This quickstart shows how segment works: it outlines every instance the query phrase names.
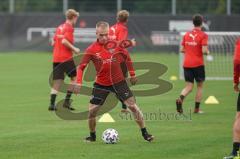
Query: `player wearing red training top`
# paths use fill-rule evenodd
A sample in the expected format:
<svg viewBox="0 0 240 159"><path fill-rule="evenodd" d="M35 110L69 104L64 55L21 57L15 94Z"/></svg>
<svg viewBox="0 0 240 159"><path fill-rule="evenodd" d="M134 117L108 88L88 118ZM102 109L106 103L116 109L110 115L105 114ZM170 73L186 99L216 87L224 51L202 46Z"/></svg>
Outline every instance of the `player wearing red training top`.
<svg viewBox="0 0 240 159"><path fill-rule="evenodd" d="M197 14L193 16L193 20L194 28L193 30L186 33L183 38L181 52L184 53L184 60L183 64L185 81L186 81L186 85L184 89L182 91L179 98L176 101L177 112L182 113L183 113L183 111L182 104L185 97L192 91L194 84L194 80L196 81L197 85L197 92L195 98L195 106L194 113L201 113L200 108L199 109L202 96L203 84L205 80L205 76L204 61L203 54L209 55L208 44L208 35L202 31L201 30L203 19L202 15Z"/></svg>
<svg viewBox="0 0 240 159"><path fill-rule="evenodd" d="M96 141L96 116L99 110L101 105L103 105L109 93L111 92L115 93L118 97L120 99L125 103L132 112L135 118L136 123L138 124L141 129L143 138L148 141L153 141L153 136L148 133L144 123L143 116L141 111L135 102L133 95L126 82L123 74L120 65L124 60L129 61L126 59L131 57L127 54L129 53L123 54L119 52L126 52L127 50L119 48L115 49L113 53L104 47L108 40L109 28L109 23L100 21L96 25L96 29L97 41L92 44L87 48L85 53L79 66L77 72L77 83L73 90L75 93L79 93L82 82L83 71L90 61L92 61L95 67L96 71L96 79L92 93L92 97L90 101L89 108L88 122L90 131L90 136L84 140L91 142ZM128 67L131 71L131 63L129 63ZM134 76L133 74L130 76Z"/></svg>
<svg viewBox="0 0 240 159"><path fill-rule="evenodd" d="M56 110L55 103L56 97L59 90L63 82L65 75L64 76L65 72L71 79L71 82L74 82L76 78L76 67L72 58L73 54L73 52L79 55L80 51L81 50L73 45L74 41L74 39L73 34L74 30L73 26L76 24L79 14L79 13L72 9L70 9L66 11L66 22L57 27L56 31L54 36L52 46L53 44L53 85L51 90L50 105L48 109L52 111ZM70 106L70 99L72 92L68 89L64 104L63 106L71 110L75 110Z"/></svg>
<svg viewBox="0 0 240 159"><path fill-rule="evenodd" d="M120 41L127 40L128 38L128 31L127 24L129 16L129 12L126 10L122 10L117 13L117 23L110 27L109 32L109 39L112 40ZM124 61L121 65L122 70L125 77L126 79L127 77L127 71L130 71L126 69L128 68L127 67L125 62ZM122 109L121 112L128 112L127 107L123 102L124 101L121 101L122 105ZM135 46L136 44L135 40L133 38L131 41L131 46ZM135 82L135 84L137 80L132 78ZM133 69L132 71L134 71Z"/></svg>
<svg viewBox="0 0 240 159"><path fill-rule="evenodd" d="M233 159L236 155L237 157L237 152L239 151L240 145L240 98L239 87L240 69L240 38L238 39L237 40L235 45L234 60L233 58L234 70L233 81L234 85L234 89L238 94L237 107L237 111L235 121L233 125L233 145L232 154L231 152L230 156L224 157L224 159Z"/></svg>

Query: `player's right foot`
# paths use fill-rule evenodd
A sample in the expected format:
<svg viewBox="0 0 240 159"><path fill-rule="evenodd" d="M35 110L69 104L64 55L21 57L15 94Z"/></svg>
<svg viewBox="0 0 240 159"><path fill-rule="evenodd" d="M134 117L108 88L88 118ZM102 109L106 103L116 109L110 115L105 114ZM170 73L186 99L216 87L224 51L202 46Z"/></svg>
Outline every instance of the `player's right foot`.
<svg viewBox="0 0 240 159"><path fill-rule="evenodd" d="M176 109L178 113L182 114L183 112L182 104L182 100L178 98L177 100L176 98Z"/></svg>
<svg viewBox="0 0 240 159"><path fill-rule="evenodd" d="M143 137L146 141L150 142L153 141L154 137L153 135L147 133L143 135Z"/></svg>
<svg viewBox="0 0 240 159"><path fill-rule="evenodd" d="M76 109L72 107L71 106L71 102L69 101L65 101L63 105L63 107L73 111L74 110Z"/></svg>
<svg viewBox="0 0 240 159"><path fill-rule="evenodd" d="M96 138L90 136L85 138L85 142L95 142L96 140Z"/></svg>
<svg viewBox="0 0 240 159"><path fill-rule="evenodd" d="M48 108L49 111L56 111L57 109L55 105L50 105Z"/></svg>
<svg viewBox="0 0 240 159"><path fill-rule="evenodd" d="M240 159L238 157L231 155L227 156L222 159Z"/></svg>
<svg viewBox="0 0 240 159"><path fill-rule="evenodd" d="M198 108L195 108L194 111L195 114L203 114L204 112Z"/></svg>

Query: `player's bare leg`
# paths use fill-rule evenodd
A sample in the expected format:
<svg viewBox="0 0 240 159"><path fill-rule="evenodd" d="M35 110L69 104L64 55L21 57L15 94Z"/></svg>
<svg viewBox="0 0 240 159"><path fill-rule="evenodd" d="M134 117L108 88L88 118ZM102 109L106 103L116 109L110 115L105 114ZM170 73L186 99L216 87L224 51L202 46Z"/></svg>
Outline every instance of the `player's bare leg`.
<svg viewBox="0 0 240 159"><path fill-rule="evenodd" d="M88 122L90 132L90 136L85 138L85 141L91 142L96 141L96 120L97 112L99 111L100 107L100 106L92 104L90 104L89 107Z"/></svg>
<svg viewBox="0 0 240 159"><path fill-rule="evenodd" d="M237 142L240 143L240 112L237 112L235 121L233 127L233 142Z"/></svg>
<svg viewBox="0 0 240 159"><path fill-rule="evenodd" d="M51 97L50 101L50 105L48 109L49 111L53 111L56 110L55 102L57 95L58 91L59 91L61 86L63 82L63 80L61 79L57 80L55 80L54 79L53 84L50 95Z"/></svg>
<svg viewBox="0 0 240 159"><path fill-rule="evenodd" d="M183 111L182 104L185 97L190 93L191 93L192 89L193 91L194 83L188 82L187 81L185 87L182 91L181 94L177 100L176 101L177 112L179 113L183 113Z"/></svg>
<svg viewBox="0 0 240 159"><path fill-rule="evenodd" d="M71 106L71 101L70 103L71 96L73 92L72 92L74 84L75 84L76 77L71 77L70 85L69 85L65 99L63 106L64 107L70 110L76 110L72 107Z"/></svg>
<svg viewBox="0 0 240 159"><path fill-rule="evenodd" d="M233 148L231 154L228 156L224 157L224 159L234 159L234 156L235 158L238 154L239 149L240 145L240 112L237 112L235 120L233 126Z"/></svg>
<svg viewBox="0 0 240 159"><path fill-rule="evenodd" d="M143 115L141 111L137 105L135 101L135 98L133 97L131 97L124 101L124 102L128 107L130 111L131 111L134 116L136 122L140 128L142 133L143 138L148 141L151 142L154 138L154 136L153 136L147 132L147 130L145 126Z"/></svg>
<svg viewBox="0 0 240 159"><path fill-rule="evenodd" d="M203 113L200 109L200 104L202 99L203 87L203 82L198 82L197 85L197 90L195 98L195 106L194 113Z"/></svg>

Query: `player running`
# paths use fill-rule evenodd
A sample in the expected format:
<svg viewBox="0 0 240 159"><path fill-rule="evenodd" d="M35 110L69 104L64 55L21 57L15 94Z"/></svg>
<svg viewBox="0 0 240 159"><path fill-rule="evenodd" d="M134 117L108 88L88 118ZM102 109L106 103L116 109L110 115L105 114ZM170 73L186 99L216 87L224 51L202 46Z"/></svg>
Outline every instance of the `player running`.
<svg viewBox="0 0 240 159"><path fill-rule="evenodd" d="M234 159L234 157L236 158L238 150L239 152L240 142L240 98L239 87L240 69L240 38L238 39L237 40L235 46L234 61L233 59L234 67L234 91L238 93L237 106L237 111L235 121L233 125L233 145L232 154L231 152L230 156L224 157L224 159ZM240 158L239 155L238 157Z"/></svg>
<svg viewBox="0 0 240 159"><path fill-rule="evenodd" d="M127 24L129 16L129 12L126 10L122 10L117 13L117 23L110 27L109 34L109 39L112 40L120 41L127 40L128 38L128 31ZM130 74L135 74L134 68L133 70L128 70L125 62L124 62L120 64L125 78L127 78L128 74L127 70L128 71L129 71ZM127 110L127 106L123 103L125 102L121 101L122 105L122 109L121 112L126 112L124 113L130 112ZM135 40L133 38L131 41L131 46L135 46L136 44ZM136 77L135 79L132 78L131 80L134 85L137 81Z"/></svg>
<svg viewBox="0 0 240 159"><path fill-rule="evenodd" d="M182 102L183 104L184 99L192 90L194 86L194 79L197 83L197 92L195 98L195 106L194 113L203 113L200 109L200 103L202 98L203 84L205 80L205 76L204 61L203 54L209 55L208 44L208 35L202 31L201 30L203 19L202 15L197 14L193 16L193 20L194 28L193 30L186 33L183 38L182 43L181 52L184 53L184 63L183 63L185 82L186 80L186 85L184 89L182 91L179 98L176 101L177 112L182 113L183 113Z"/></svg>
<svg viewBox="0 0 240 159"><path fill-rule="evenodd" d="M73 45L74 41L74 37L73 34L74 30L74 26L76 23L79 16L79 13L72 9L70 9L66 11L66 22L57 27L53 40L53 85L51 90L50 101L50 105L48 109L52 111L56 110L55 102L57 94L62 84L65 77L65 72L71 79L71 83L75 81L76 77L76 67L72 58L73 56L73 52L79 55L80 51L81 50ZM71 110L75 110L70 105L70 100L72 93L69 89L66 95L65 101L63 106Z"/></svg>
<svg viewBox="0 0 240 159"><path fill-rule="evenodd" d="M135 102L133 95L126 82L120 66L120 65L126 58L130 58L130 56L124 57L129 54L122 54L118 52L127 52L127 49L118 48L114 50L114 52L108 51L110 50L105 49L104 44L106 44L108 40L109 28L109 23L100 21L96 25L96 29L97 41L93 43L87 48L85 53L79 66L77 72L77 83L73 90L75 93L79 93L82 82L83 71L90 61L92 61L95 67L97 73L96 78L92 92L92 97L90 101L89 108L89 112L88 121L90 132L90 136L84 139L89 142L93 142L96 141L96 116L100 108L104 103L109 93L111 92L115 93L118 97L120 99L125 103L132 112L134 116L136 122L139 126L141 130L143 138L148 141L152 141L154 137L148 133L146 128L144 122L143 116L141 111Z"/></svg>

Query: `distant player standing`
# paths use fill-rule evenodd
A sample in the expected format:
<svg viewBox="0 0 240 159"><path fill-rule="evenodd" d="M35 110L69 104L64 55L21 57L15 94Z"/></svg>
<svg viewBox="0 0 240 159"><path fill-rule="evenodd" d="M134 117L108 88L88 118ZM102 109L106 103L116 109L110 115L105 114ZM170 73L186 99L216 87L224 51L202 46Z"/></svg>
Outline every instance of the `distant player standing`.
<svg viewBox="0 0 240 159"><path fill-rule="evenodd" d="M115 93L118 97L120 99L125 103L132 112L134 116L136 122L140 128L142 133L143 138L148 141L152 141L154 137L148 133L144 122L143 115L141 111L135 102L135 99L125 80L125 78L122 72L120 64L124 59L123 57L129 54L122 54L115 51L111 52L104 47L108 40L109 28L109 23L100 21L96 25L96 29L97 41L93 43L87 48L80 64L78 68L77 75L77 83L73 90L76 94L80 92L80 88L82 84L82 78L84 70L90 61L92 61L95 67L96 71L96 79L92 93L92 97L90 101L89 107L88 124L89 124L90 136L85 139L86 141L91 142L96 141L96 116L100 108L104 103L106 99L110 92ZM128 51L125 49L121 49L117 51L123 52ZM126 57L130 59L130 56Z"/></svg>
<svg viewBox="0 0 240 159"><path fill-rule="evenodd" d="M240 145L240 98L239 87L240 69L240 38L238 39L237 40L235 46L235 50L233 64L234 62L234 81L233 79L234 85L234 90L238 93L237 106L237 111L235 121L233 125L233 147L232 152L229 157L224 157L224 159L234 159L235 156L237 156L237 152L239 151Z"/></svg>
<svg viewBox="0 0 240 159"><path fill-rule="evenodd" d="M73 34L74 30L74 26L76 23L79 16L79 13L72 9L70 9L66 11L66 22L57 27L53 40L53 85L51 90L50 101L50 105L48 109L52 111L56 110L55 103L56 97L65 77L65 73L71 78L71 82L74 82L76 78L76 67L72 58L73 56L73 52L77 54L80 53L80 49L76 47L73 45L74 41L74 37ZM65 107L71 110L75 110L70 106L70 98L72 94L72 92L68 90L67 93L64 104L64 108Z"/></svg>
<svg viewBox="0 0 240 159"><path fill-rule="evenodd" d="M179 98L176 101L177 112L182 113L183 113L182 102L183 104L184 99L192 90L194 86L194 79L197 83L197 91L195 99L195 106L194 113L201 113L200 108L200 104L202 96L203 86L203 84L205 80L205 76L204 61L203 54L209 55L208 44L208 35L202 31L201 30L203 19L202 15L197 14L193 16L193 20L194 28L193 30L186 33L183 38L181 52L184 53L184 63L183 63L185 82L186 80L186 85L184 89L182 91Z"/></svg>
<svg viewBox="0 0 240 159"><path fill-rule="evenodd" d="M122 10L117 13L117 23L110 27L109 32L109 38L110 40L114 40L118 41L127 40L128 38L128 31L127 24L129 16L129 12L126 10ZM125 62L121 64L122 71L126 79L127 78L127 74L129 71L130 75L135 75L135 71L133 70L127 70L127 67ZM128 112L127 107L123 102L124 101L121 101L122 105L122 109L121 112ZM134 39L132 40L131 41L131 45L134 46L136 45L136 43ZM132 77L131 81L134 81L135 81L135 83L133 82L134 84L136 83L136 79L137 78ZM133 61L128 61L131 62Z"/></svg>

